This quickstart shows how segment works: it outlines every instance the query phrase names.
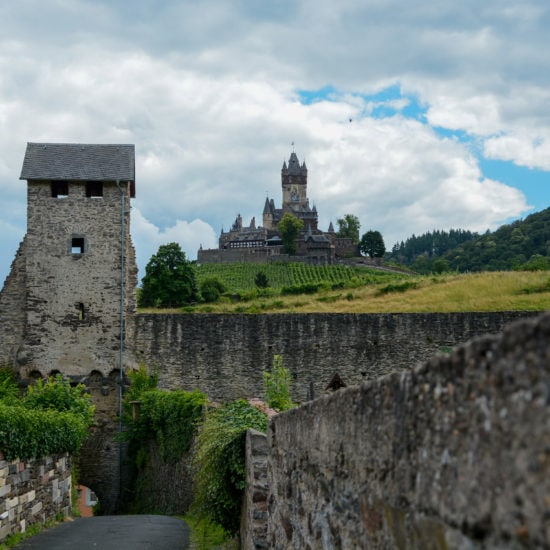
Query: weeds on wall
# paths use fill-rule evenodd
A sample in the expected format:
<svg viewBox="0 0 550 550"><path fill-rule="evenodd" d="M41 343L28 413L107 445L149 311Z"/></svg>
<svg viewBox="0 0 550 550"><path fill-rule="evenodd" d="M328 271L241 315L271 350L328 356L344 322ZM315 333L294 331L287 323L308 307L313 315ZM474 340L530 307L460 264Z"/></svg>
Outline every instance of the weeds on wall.
<svg viewBox="0 0 550 550"><path fill-rule="evenodd" d="M283 359L281 355L274 355L273 360L273 366L271 372L267 371L263 371L263 382L265 399L270 408L280 411L284 411L292 408L296 406L292 401L290 392L291 388L291 375L289 370L283 367Z"/></svg>

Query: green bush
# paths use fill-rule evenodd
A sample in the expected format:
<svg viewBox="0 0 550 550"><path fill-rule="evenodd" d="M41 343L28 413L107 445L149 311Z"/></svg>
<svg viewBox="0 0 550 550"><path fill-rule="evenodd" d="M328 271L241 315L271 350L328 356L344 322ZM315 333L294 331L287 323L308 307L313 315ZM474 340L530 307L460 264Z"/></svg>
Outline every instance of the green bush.
<svg viewBox="0 0 550 550"><path fill-rule="evenodd" d="M413 281L406 281L402 283L391 284L386 285L378 290L378 294L398 293L402 293L408 290L417 288L418 283Z"/></svg>
<svg viewBox="0 0 550 550"><path fill-rule="evenodd" d="M284 286L281 290L281 294L284 295L309 294L313 294L319 291L323 287L323 283L307 283L303 284L288 286Z"/></svg>
<svg viewBox="0 0 550 550"><path fill-rule="evenodd" d="M18 399L19 391L17 383L16 384L14 373L12 369L8 367L3 367L5 368L0 368L0 401L7 403L12 403Z"/></svg>
<svg viewBox="0 0 550 550"><path fill-rule="evenodd" d="M225 286L218 278L214 277L210 277L203 280L200 284L200 293L203 301L208 302L213 302L217 301L220 297L226 290Z"/></svg>
<svg viewBox="0 0 550 550"><path fill-rule="evenodd" d="M289 370L283 367L283 358L279 355L275 355L273 359L273 366L271 372L263 371L263 382L265 399L270 408L280 411L284 411L296 406L292 401L290 393L291 381L291 375Z"/></svg>
<svg viewBox="0 0 550 550"><path fill-rule="evenodd" d="M245 461L244 450L246 430L252 428L265 432L267 428L267 415L253 407L246 400L238 400L218 408L214 408L208 411L203 425L196 439L196 452L194 458L195 474L195 499L193 507L195 513L200 517L204 517L220 525L231 534L236 533L239 528L241 504L245 482Z"/></svg>
<svg viewBox="0 0 550 550"><path fill-rule="evenodd" d="M269 285L268 277L264 271L259 271L256 275L254 280L256 287L261 288L267 288Z"/></svg>
<svg viewBox="0 0 550 550"><path fill-rule="evenodd" d="M64 452L77 453L87 435L88 424L84 420L82 416L68 412L60 412L53 410L30 410L21 405L11 406L0 402L0 449L8 460L19 458L24 459L35 458Z"/></svg>
<svg viewBox="0 0 550 550"><path fill-rule="evenodd" d="M206 402L206 395L198 391L188 392L183 390L169 391L154 389L142 393L140 397L140 410L139 419L133 421L125 420L128 427L126 438L134 443L134 449L149 445L154 440L157 444L163 460L173 463L181 459L182 454L189 450L197 423L202 417L203 406Z"/></svg>
<svg viewBox="0 0 550 550"><path fill-rule="evenodd" d="M3 368L0 377L0 449L9 460L16 458L35 458L65 452L77 453L87 435L88 427L93 423L94 407L82 384L74 387L60 375L50 379L45 383L40 380L35 385L28 388L26 395L19 399L15 398L18 392L13 375Z"/></svg>
<svg viewBox="0 0 550 550"><path fill-rule="evenodd" d="M550 258L546 257L539 254L534 254L529 260L529 261L521 265L520 270L525 271L541 271L550 270Z"/></svg>
<svg viewBox="0 0 550 550"><path fill-rule="evenodd" d="M70 412L80 417L86 425L92 425L95 408L91 401L90 395L86 393L86 389L83 384L79 384L74 387L72 387L69 381L59 374L54 377L50 377L45 384L42 380L38 380L34 386L29 386L26 394L21 401L23 406L29 409L53 410L63 412Z"/></svg>

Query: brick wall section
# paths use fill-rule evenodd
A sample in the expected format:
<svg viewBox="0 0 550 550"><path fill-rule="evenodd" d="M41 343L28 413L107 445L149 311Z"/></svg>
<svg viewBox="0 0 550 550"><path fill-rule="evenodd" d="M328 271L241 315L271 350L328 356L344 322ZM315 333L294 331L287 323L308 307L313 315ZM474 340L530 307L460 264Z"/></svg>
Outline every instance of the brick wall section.
<svg viewBox="0 0 550 550"><path fill-rule="evenodd" d="M71 509L71 459L67 453L38 459L6 461L0 452L0 543L10 535L25 531L32 524L41 523L54 518L59 514L66 516L70 515Z"/></svg>
<svg viewBox="0 0 550 550"><path fill-rule="evenodd" d="M0 367L14 364L18 349L23 340L25 327L26 280L25 273L25 239L20 245L11 266L10 272L0 293Z"/></svg>
<svg viewBox="0 0 550 550"><path fill-rule="evenodd" d="M246 484L241 515L241 548L248 550L267 548L267 500L268 492L267 469L267 457L268 449L266 435L253 429L248 429L246 436L245 454L246 466Z"/></svg>
<svg viewBox="0 0 550 550"><path fill-rule="evenodd" d="M136 314L134 337L128 344L143 363L158 370L160 388L201 389L213 400L227 401L242 397L260 397L262 392L262 372L271 368L274 354L281 354L293 377L293 398L298 402L305 402L310 383L314 384L315 396L320 396L336 371L347 385L357 384L426 360L443 348L462 343L476 335L499 332L507 322L526 316L535 316L536 312L496 312L487 313L408 314L297 314L239 315L193 314L170 315Z"/></svg>
<svg viewBox="0 0 550 550"><path fill-rule="evenodd" d="M272 418L268 431L269 518L268 548L370 548L445 549L550 548L550 313L533 320L525 320L507 327L502 335L477 338L446 356L439 356L414 369L391 374L362 385L344 389Z"/></svg>

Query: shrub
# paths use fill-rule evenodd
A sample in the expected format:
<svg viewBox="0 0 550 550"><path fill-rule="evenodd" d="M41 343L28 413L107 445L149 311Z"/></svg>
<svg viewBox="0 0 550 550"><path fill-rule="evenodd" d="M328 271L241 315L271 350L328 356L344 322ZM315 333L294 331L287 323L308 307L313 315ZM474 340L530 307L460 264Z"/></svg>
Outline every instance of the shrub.
<svg viewBox="0 0 550 550"><path fill-rule="evenodd" d="M91 401L90 395L86 393L86 387L82 384L78 384L73 388L68 380L64 379L62 375L59 374L54 377L50 377L45 384L42 380L38 380L34 386L29 386L26 394L22 399L22 404L25 408L32 409L53 410L63 412L70 412L80 417L86 425L92 425L95 408Z"/></svg>
<svg viewBox="0 0 550 550"><path fill-rule="evenodd" d="M173 463L179 460L184 452L189 450L197 423L202 416L203 407L206 402L206 396L197 390L189 392L183 390L169 391L154 389L142 393L139 418L135 421L125 421L129 428L126 437L135 444L133 448L147 446L154 440L157 444L163 460Z"/></svg>
<svg viewBox="0 0 550 550"><path fill-rule="evenodd" d="M282 287L281 294L285 295L308 294L313 294L317 292L322 287L322 283L305 283L305 284L286 286Z"/></svg>
<svg viewBox="0 0 550 550"><path fill-rule="evenodd" d="M244 450L246 429L252 428L265 432L267 427L267 415L254 407L244 400L238 400L221 407L211 409L207 412L205 421L196 439L196 452L194 458L195 474L195 499L193 507L196 514L220 525L232 535L239 530L241 504L245 482L245 461Z"/></svg>
<svg viewBox="0 0 550 550"><path fill-rule="evenodd" d="M8 367L3 367L5 368L0 368L0 401L3 401L5 403L11 403L17 400L19 393L17 382L16 384L14 373L12 369Z"/></svg>
<svg viewBox="0 0 550 550"><path fill-rule="evenodd" d="M203 301L208 302L213 302L217 301L220 297L226 290L225 286L218 278L212 277L203 280L200 284L200 293Z"/></svg>
<svg viewBox="0 0 550 550"><path fill-rule="evenodd" d="M520 268L521 270L526 271L539 271L550 270L550 258L546 257L539 254L535 254L530 258L528 262L524 263Z"/></svg>
<svg viewBox="0 0 550 550"><path fill-rule="evenodd" d="M273 366L271 372L263 371L263 382L265 399L270 408L280 411L288 410L296 405L292 402L290 394L291 380L291 375L289 370L283 367L283 358L279 355L275 355L273 359Z"/></svg>
<svg viewBox="0 0 550 550"><path fill-rule="evenodd" d="M80 448L87 435L88 424L84 421L82 416L68 412L60 412L53 410L31 410L19 405L11 406L0 402L0 449L8 460L19 458L25 459L34 458L65 452L76 453Z"/></svg>
<svg viewBox="0 0 550 550"><path fill-rule="evenodd" d="M399 292L405 292L408 290L417 288L418 285L417 282L411 281L406 281L402 283L391 284L386 285L377 291L381 294L385 294Z"/></svg>
<svg viewBox="0 0 550 550"><path fill-rule="evenodd" d="M267 288L269 285L269 283L267 275L263 271L259 271L256 275L255 278L255 286L259 288Z"/></svg>

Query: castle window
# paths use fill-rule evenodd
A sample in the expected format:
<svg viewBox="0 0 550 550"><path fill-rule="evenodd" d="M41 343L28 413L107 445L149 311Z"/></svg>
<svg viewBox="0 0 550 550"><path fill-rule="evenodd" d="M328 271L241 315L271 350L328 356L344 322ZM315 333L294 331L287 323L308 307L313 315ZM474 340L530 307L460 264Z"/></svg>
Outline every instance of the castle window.
<svg viewBox="0 0 550 550"><path fill-rule="evenodd" d="M73 237L71 241L71 253L74 254L83 254L84 252L84 238L82 237Z"/></svg>
<svg viewBox="0 0 550 550"><path fill-rule="evenodd" d="M90 181L86 183L86 197L91 198L99 198L103 197L103 182Z"/></svg>
<svg viewBox="0 0 550 550"><path fill-rule="evenodd" d="M68 181L51 181L51 196L54 198L64 198L68 197Z"/></svg>

